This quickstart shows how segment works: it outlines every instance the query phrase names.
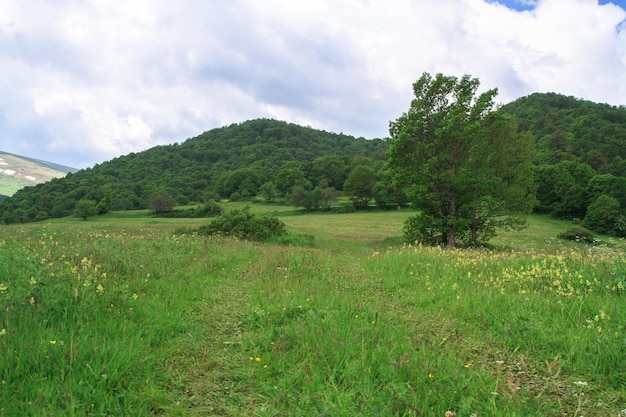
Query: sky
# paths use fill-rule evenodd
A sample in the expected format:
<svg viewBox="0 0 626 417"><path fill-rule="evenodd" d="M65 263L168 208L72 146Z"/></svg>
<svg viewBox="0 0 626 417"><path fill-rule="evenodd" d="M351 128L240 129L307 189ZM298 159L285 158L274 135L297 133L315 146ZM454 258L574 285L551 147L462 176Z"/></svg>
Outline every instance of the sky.
<svg viewBox="0 0 626 417"><path fill-rule="evenodd" d="M497 102L503 104L536 92L553 92L613 105L626 105L626 0L138 0L0 0L0 150L82 169L133 152L185 140L212 129L257 118L271 118L356 137L386 138L389 124L407 110L413 97L412 85L424 72L458 76L468 74L480 80L480 91L498 87Z"/></svg>

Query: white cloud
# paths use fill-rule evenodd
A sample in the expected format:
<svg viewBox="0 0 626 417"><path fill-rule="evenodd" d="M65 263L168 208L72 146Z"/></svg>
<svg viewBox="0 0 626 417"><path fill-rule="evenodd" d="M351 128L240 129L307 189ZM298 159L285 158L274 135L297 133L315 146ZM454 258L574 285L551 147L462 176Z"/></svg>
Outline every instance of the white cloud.
<svg viewBox="0 0 626 417"><path fill-rule="evenodd" d="M3 135L0 149L81 167L159 144L180 141L214 127L258 117L271 117L358 136L375 137L386 136L388 123L408 108L412 83L424 72L460 75L468 73L480 79L484 88L499 87L501 103L537 91L553 91L601 102L621 105L626 95L626 30L621 30L626 14L622 8L609 4L601 6L594 0L532 0L533 9L521 12L484 0L321 0L311 1L265 0L219 0L208 2L198 0L58 1L0 0L0 70L5 80L0 81L0 130Z"/></svg>

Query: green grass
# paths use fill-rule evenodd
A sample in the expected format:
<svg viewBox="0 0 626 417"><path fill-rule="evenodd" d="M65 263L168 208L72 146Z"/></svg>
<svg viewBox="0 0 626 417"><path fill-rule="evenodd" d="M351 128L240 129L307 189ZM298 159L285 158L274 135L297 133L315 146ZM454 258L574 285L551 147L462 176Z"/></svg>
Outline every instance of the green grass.
<svg viewBox="0 0 626 417"><path fill-rule="evenodd" d="M13 175L9 175L0 173L0 194L8 196L11 196L20 189L29 186L33 186L38 183L44 182L55 178L64 176L67 171L63 172L54 168L62 169L67 167L56 166L58 167L47 166L37 161L24 158L14 155L0 152L0 158L4 164L0 164L0 169L7 170L11 170L17 173ZM36 183L20 176L22 175L27 176L31 176L37 179Z"/></svg>
<svg viewBox="0 0 626 417"><path fill-rule="evenodd" d="M398 238L409 211L297 215L288 207L253 204L252 211L279 214L292 233L315 236L314 247L274 245L188 235L173 236L174 229L205 224L207 219L157 219L145 212L113 213L85 220L67 218L55 222L0 227L0 415L53 416L155 415L276 416L443 416L450 410L461 416L618 416L626 404L626 310L622 309L626 270L623 241L603 238L603 246L573 244L554 237L572 225L533 215L528 230L502 233L493 243L496 250L454 251L401 245Z"/></svg>

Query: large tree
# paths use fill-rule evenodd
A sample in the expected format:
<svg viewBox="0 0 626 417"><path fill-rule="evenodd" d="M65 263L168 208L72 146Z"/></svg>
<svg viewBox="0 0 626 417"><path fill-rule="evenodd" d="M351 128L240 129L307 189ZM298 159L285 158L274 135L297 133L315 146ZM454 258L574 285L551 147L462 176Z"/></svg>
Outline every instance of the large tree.
<svg viewBox="0 0 626 417"><path fill-rule="evenodd" d="M396 185L406 190L413 204L421 213L407 224L421 241L455 247L459 238L467 244L474 246L491 237L496 226L520 226L525 222L520 214L528 212L535 204L531 161L533 153L532 138L526 135L518 135L515 120L494 110L495 88L478 94L479 80L466 75L460 78L438 74L434 77L426 73L412 86L415 96L408 111L390 124L388 163Z"/></svg>

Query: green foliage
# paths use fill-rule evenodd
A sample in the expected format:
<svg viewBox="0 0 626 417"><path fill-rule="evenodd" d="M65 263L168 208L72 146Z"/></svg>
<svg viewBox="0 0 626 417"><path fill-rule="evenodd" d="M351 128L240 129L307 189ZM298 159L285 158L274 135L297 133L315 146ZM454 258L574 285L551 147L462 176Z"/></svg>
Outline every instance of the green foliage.
<svg viewBox="0 0 626 417"><path fill-rule="evenodd" d="M409 200L404 190L398 188L393 182L392 176L387 170L383 169L377 175L378 179L372 190L374 200L375 200L379 209L396 208L400 208L408 204Z"/></svg>
<svg viewBox="0 0 626 417"><path fill-rule="evenodd" d="M273 182L265 182L259 189L259 194L263 197L266 202L272 202L272 200L276 197L277 191L276 187L274 186Z"/></svg>
<svg viewBox="0 0 626 417"><path fill-rule="evenodd" d="M330 187L321 188L317 187L312 190L306 190L302 187L296 186L292 188L291 197L292 203L296 208L301 207L308 211L318 210L320 209L328 211L333 203L336 202L339 194L334 188Z"/></svg>
<svg viewBox="0 0 626 417"><path fill-rule="evenodd" d="M165 191L181 205L213 199L227 198L236 193L242 199L256 196L262 184L273 181L280 195L285 196L295 184L311 189L326 177L330 186L339 180L342 185L341 166L357 156L377 157L384 153L385 143L379 139L369 140L321 131L275 120L257 119L212 130L178 144L157 146L140 153L132 153L36 186L25 188L0 203L0 219L8 212L6 219L10 222L31 222L44 212L51 217L62 217L70 215L77 201L84 198L95 200L101 212L108 210L136 210L149 208L151 195L156 192ZM277 174L285 167L299 172ZM320 175L322 169L328 169L324 178ZM313 160L320 159L313 170Z"/></svg>
<svg viewBox="0 0 626 417"><path fill-rule="evenodd" d="M246 198L258 195L260 187L263 182L263 177L260 171L248 168L240 168L240 169L223 173L217 182L216 188L220 195L231 196L236 193L241 197Z"/></svg>
<svg viewBox="0 0 626 417"><path fill-rule="evenodd" d="M358 165L352 169L344 185L344 192L351 200L355 208L367 208L370 200L374 198L374 186L376 182L376 173L372 167L365 165Z"/></svg>
<svg viewBox="0 0 626 417"><path fill-rule="evenodd" d="M344 183L347 178L346 173L347 169L344 160L337 155L327 155L314 159L312 167L319 184L320 182L324 182L325 186L337 189L341 189Z"/></svg>
<svg viewBox="0 0 626 417"><path fill-rule="evenodd" d="M449 76L424 74L413 86L415 96L409 111L390 124L389 155L388 165L398 188L407 190L413 206L423 212L423 217L410 230L420 231L422 242L440 242L442 232L446 233L445 244L454 248L463 236L471 246L478 246L493 235L497 226L519 227L523 225L522 214L530 211L535 204L532 165L534 146L532 135L518 134L516 120L500 112L493 112L495 89L477 95L479 81L466 75L460 79ZM425 225L423 221L434 221L432 225Z"/></svg>
<svg viewBox="0 0 626 417"><path fill-rule="evenodd" d="M193 207L184 209L175 209L168 212L162 213L158 213L159 217L168 218L198 218L213 217L222 214L224 210L220 204L213 200L209 200L209 201L197 207Z"/></svg>
<svg viewBox="0 0 626 417"><path fill-rule="evenodd" d="M538 140L536 161L538 165L550 165L566 160L575 160L589 165L600 174L612 174L619 177L626 177L626 149L623 144L626 140L626 107L595 103L553 93L543 94L536 93L516 100L503 106L502 110L516 116L520 124L520 131L530 131Z"/></svg>
<svg viewBox="0 0 626 417"><path fill-rule="evenodd" d="M584 227L578 226L561 233L558 236L559 238L571 241L585 243L594 243L594 236L592 232Z"/></svg>
<svg viewBox="0 0 626 417"><path fill-rule="evenodd" d="M421 244L429 246L441 246L447 244L447 230L446 226L441 219L424 213L420 213L405 220L403 230L404 240L410 244Z"/></svg>
<svg viewBox="0 0 626 417"><path fill-rule="evenodd" d="M537 196L539 202L538 211L547 212L555 217L568 219L585 217L587 202L587 191L590 182L594 177L595 173L589 165L573 161L562 161L554 165L547 165L536 167L535 176L538 185Z"/></svg>
<svg viewBox="0 0 626 417"><path fill-rule="evenodd" d="M613 235L626 236L626 231L623 227L623 223L624 211L617 199L606 195L600 195L594 202L589 205L586 216L583 220L583 225L586 227L599 233Z"/></svg>
<svg viewBox="0 0 626 417"><path fill-rule="evenodd" d="M611 106L550 93L548 94L533 94L503 106L502 110L517 117L520 124L520 130L531 132L537 139L536 168L536 179L538 187L537 197L540 203L537 210L561 218L583 218L590 204L603 194L618 199L622 208L626 206L626 141L626 109L622 106Z"/></svg>
<svg viewBox="0 0 626 417"><path fill-rule="evenodd" d="M230 236L248 240L259 241L265 241L269 239L284 235L286 232L286 227L284 223L276 217L267 215L259 216L250 212L249 205L244 208L232 210L224 213L207 225L203 226L198 229L198 233L205 235L217 235Z"/></svg>
<svg viewBox="0 0 626 417"><path fill-rule="evenodd" d="M160 214L169 212L173 210L176 205L176 201L169 194L165 192L158 192L151 195L150 200L150 209L154 211L156 214Z"/></svg>
<svg viewBox="0 0 626 417"><path fill-rule="evenodd" d="M286 164L277 171L273 181L279 193L283 195L286 195L292 191L294 187L310 188L311 184L305 177L303 172L297 164L292 162Z"/></svg>
<svg viewBox="0 0 626 417"><path fill-rule="evenodd" d="M97 214L97 210L96 203L91 200L79 200L76 204L74 211L74 216L82 219L87 221L87 218Z"/></svg>
<svg viewBox="0 0 626 417"><path fill-rule="evenodd" d="M97 204L97 214L103 214L108 212L111 210L112 204L111 186L106 184L101 190L101 194L99 200Z"/></svg>
<svg viewBox="0 0 626 417"><path fill-rule="evenodd" d="M626 208L626 177L617 177L611 174L604 174L602 175L596 175L588 182L588 201L592 202L602 195L606 195L617 199L622 208Z"/></svg>

